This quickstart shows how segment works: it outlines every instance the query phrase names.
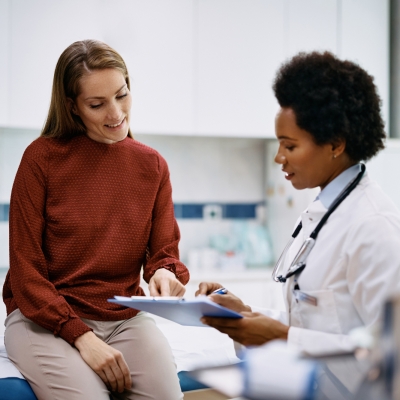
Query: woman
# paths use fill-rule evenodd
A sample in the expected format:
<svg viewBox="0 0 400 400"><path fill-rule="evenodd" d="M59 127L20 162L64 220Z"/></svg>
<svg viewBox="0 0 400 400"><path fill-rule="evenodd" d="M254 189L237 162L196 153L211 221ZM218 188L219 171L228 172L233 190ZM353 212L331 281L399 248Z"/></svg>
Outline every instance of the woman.
<svg viewBox="0 0 400 400"><path fill-rule="evenodd" d="M293 242L284 255L279 281L283 282L283 292L287 312L279 313L268 309L258 313L233 295L212 295L212 299L222 305L242 313L244 318L239 320L211 318L205 318L204 322L227 334L236 341L246 345L259 345L274 339L284 339L292 346L308 355L352 350L355 346L348 334L354 328L373 325L378 322L385 299L400 287L400 213L394 205L368 176L360 162L368 160L384 147L384 128L380 113L380 102L372 77L354 63L340 60L331 53L313 53L296 55L279 69L273 88L281 108L276 116L276 135L280 145L274 161L280 164L286 177L297 190L320 187L321 191L317 198L300 217L301 225ZM307 257L303 257L305 264L292 275L288 271L300 248L338 198L342 200L322 226ZM216 283L201 283L197 294L209 294L222 286ZM348 195L343 200L343 190Z"/></svg>
<svg viewBox="0 0 400 400"><path fill-rule="evenodd" d="M10 269L5 282L3 296L7 309L5 344L9 357L29 382L38 399L109 399L109 390L116 399L175 399L182 398L172 353L165 338L147 315L106 301L114 296L145 295L140 285L141 265L152 296L182 296L189 277L188 269L179 261L178 246L180 235L174 215L169 174L166 162L156 151L133 140L129 127L131 102L129 79L125 63L117 52L102 42L87 40L74 43L61 54L56 67L49 114L41 136L26 148L13 185L10 206Z"/></svg>

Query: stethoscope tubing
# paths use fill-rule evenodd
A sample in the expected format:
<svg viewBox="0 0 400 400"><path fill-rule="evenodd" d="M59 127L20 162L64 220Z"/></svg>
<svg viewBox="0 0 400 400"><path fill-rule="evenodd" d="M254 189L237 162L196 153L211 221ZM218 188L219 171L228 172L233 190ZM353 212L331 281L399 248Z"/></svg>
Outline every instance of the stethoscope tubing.
<svg viewBox="0 0 400 400"><path fill-rule="evenodd" d="M298 235L302 228L302 222L299 223L293 233L291 238L285 247L276 264L272 273L272 277L275 282L285 282L287 278L297 273L299 273L306 267L306 260L315 243L315 241L320 231L330 216L336 209L347 197L351 193L361 180L365 172L366 168L364 164L360 162L361 170L356 177L337 197L333 202L316 227L302 246L291 264L285 277L278 275L282 263L287 251L292 244L294 240ZM301 264L296 269L297 262L300 257L301 259ZM307 243L311 244L305 251L304 246Z"/></svg>

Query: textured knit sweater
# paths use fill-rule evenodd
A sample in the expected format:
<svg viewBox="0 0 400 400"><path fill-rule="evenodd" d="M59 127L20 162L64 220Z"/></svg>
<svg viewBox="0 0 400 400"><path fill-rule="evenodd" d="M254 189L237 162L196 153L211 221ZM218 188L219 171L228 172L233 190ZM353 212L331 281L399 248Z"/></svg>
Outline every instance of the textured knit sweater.
<svg viewBox="0 0 400 400"><path fill-rule="evenodd" d="M180 234L174 215L168 167L164 159L154 150L130 138L110 145L94 141L85 136L79 136L67 141L45 138L36 139L26 150L21 161L13 186L10 205L10 268L4 285L3 298L9 314L18 308L24 316L73 344L76 338L91 329L79 317L106 321L123 320L133 317L138 311L107 302L114 295L128 296L145 294L139 284L142 265L144 279L148 282L158 268L166 268L174 272L179 280L185 285L189 279L188 269L179 261L178 245Z"/></svg>

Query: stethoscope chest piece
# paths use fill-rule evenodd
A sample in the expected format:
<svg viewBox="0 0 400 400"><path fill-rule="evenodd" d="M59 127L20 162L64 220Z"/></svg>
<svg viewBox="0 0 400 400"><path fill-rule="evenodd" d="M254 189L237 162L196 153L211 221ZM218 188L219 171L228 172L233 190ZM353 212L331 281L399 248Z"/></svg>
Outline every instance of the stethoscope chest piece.
<svg viewBox="0 0 400 400"><path fill-rule="evenodd" d="M315 239L308 237L304 242L298 252L291 265L288 270L286 277L288 278L301 270L305 267L308 256L315 244Z"/></svg>
<svg viewBox="0 0 400 400"><path fill-rule="evenodd" d="M296 255L287 272L285 278L281 275L277 278L281 282L285 282L287 278L291 277L297 273L299 273L304 269L306 265L306 261L308 256L315 244L315 239L308 237L304 242Z"/></svg>

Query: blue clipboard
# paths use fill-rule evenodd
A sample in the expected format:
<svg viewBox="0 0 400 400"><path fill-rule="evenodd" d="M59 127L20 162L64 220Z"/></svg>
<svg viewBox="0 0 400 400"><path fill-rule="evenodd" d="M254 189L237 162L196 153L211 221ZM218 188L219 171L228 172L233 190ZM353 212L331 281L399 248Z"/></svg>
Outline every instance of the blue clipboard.
<svg viewBox="0 0 400 400"><path fill-rule="evenodd" d="M108 299L109 302L122 305L142 311L148 312L186 326L207 326L200 321L200 318L204 316L228 318L243 318L240 314L227 308L221 306L212 301L205 296L201 296L194 299L188 299L173 297L156 297L134 296L130 297L116 296L112 299Z"/></svg>

